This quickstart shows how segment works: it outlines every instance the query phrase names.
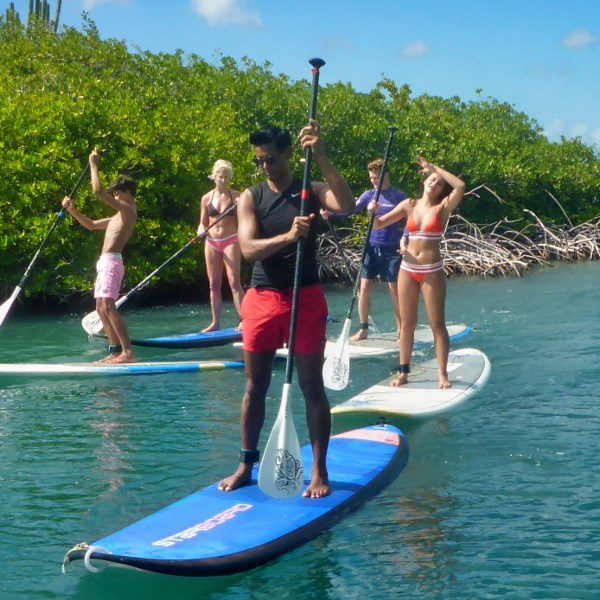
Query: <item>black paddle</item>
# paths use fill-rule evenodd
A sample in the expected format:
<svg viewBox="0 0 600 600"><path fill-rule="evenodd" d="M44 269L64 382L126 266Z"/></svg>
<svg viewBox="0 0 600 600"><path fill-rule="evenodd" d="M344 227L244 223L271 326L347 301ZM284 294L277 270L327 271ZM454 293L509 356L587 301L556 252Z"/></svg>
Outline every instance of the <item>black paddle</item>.
<svg viewBox="0 0 600 600"><path fill-rule="evenodd" d="M21 279L8 300L3 303L0 307L0 325L1 327L9 311L20 292L23 288L33 269L34 265L57 225L64 214L64 210L61 209L39 247ZM74 198L89 168L89 162L82 172L71 192L68 197Z"/></svg>

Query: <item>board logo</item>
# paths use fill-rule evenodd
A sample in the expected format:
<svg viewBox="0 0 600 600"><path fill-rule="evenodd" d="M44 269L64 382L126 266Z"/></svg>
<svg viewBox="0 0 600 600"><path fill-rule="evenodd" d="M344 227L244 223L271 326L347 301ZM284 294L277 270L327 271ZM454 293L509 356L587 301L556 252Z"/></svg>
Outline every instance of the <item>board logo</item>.
<svg viewBox="0 0 600 600"><path fill-rule="evenodd" d="M208 531L236 517L238 513L252 509L254 505L239 503L220 513L209 518L204 521L182 531L152 543L153 546L166 547L170 547L195 537L200 533L204 531Z"/></svg>
<svg viewBox="0 0 600 600"><path fill-rule="evenodd" d="M285 449L278 449L276 459L276 478L275 485L280 490L285 491L292 496L303 482L303 468L301 462L297 459Z"/></svg>
<svg viewBox="0 0 600 600"><path fill-rule="evenodd" d="M333 385L338 386L345 387L346 384L349 378L349 368L341 357L336 357L333 362L332 368L331 381Z"/></svg>

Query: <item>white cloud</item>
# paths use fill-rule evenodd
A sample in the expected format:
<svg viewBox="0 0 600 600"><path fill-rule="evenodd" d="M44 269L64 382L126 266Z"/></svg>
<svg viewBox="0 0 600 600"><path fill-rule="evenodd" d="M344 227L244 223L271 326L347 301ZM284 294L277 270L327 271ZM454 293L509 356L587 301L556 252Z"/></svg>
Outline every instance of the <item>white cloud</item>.
<svg viewBox="0 0 600 600"><path fill-rule="evenodd" d="M544 126L544 135L552 141L558 141L561 135L564 135L565 125L561 119L555 118Z"/></svg>
<svg viewBox="0 0 600 600"><path fill-rule="evenodd" d="M345 53L354 51L356 47L354 41L344 38L330 38L326 40L325 46L329 52L335 53L339 52L343 54Z"/></svg>
<svg viewBox="0 0 600 600"><path fill-rule="evenodd" d="M543 131L544 135L552 142L560 142L561 135L567 139L571 139L578 137L586 144L595 144L600 145L600 128L591 129L589 125L584 123L579 123L571 125L566 124L561 118L554 118L544 126Z"/></svg>
<svg viewBox="0 0 600 600"><path fill-rule="evenodd" d="M427 54L429 51L429 47L423 41L419 41L404 47L400 51L400 56L406 58L413 58Z"/></svg>
<svg viewBox="0 0 600 600"><path fill-rule="evenodd" d="M86 10L91 10L98 6L102 4L110 4L108 3L123 5L129 5L131 2L131 0L83 0L83 8Z"/></svg>
<svg viewBox="0 0 600 600"><path fill-rule="evenodd" d="M597 42L597 38L588 31L584 29L578 29L580 30L575 30L570 33L561 41L561 45L566 48L573 50L580 50Z"/></svg>
<svg viewBox="0 0 600 600"><path fill-rule="evenodd" d="M572 126L569 131L569 137L580 137L585 140L588 130L588 125L579 123Z"/></svg>
<svg viewBox="0 0 600 600"><path fill-rule="evenodd" d="M531 65L528 69L528 71L532 76L544 79L553 79L558 78L562 79L569 78L575 71L573 65L564 61L563 63L551 65L545 65L541 64Z"/></svg>
<svg viewBox="0 0 600 600"><path fill-rule="evenodd" d="M243 5L245 0L191 0L192 7L211 27L226 26L233 25L262 26L262 21L258 12L247 10Z"/></svg>

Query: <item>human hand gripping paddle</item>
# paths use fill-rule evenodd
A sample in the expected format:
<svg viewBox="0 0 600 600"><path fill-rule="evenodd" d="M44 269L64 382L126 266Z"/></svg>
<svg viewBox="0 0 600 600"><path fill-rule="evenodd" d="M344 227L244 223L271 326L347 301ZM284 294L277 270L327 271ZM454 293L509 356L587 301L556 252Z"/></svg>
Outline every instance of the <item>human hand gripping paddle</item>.
<svg viewBox="0 0 600 600"><path fill-rule="evenodd" d="M117 308L123 304L136 292L140 290L147 285L150 280L178 258L183 253L199 240L206 236L211 228L224 218L237 207L237 202L233 202L235 203L224 212L209 226L191 240L163 263L158 267L125 295L117 300L115 304ZM81 322L83 329L90 335L98 335L102 331L103 327L100 317L96 310L85 316Z"/></svg>
<svg viewBox="0 0 600 600"><path fill-rule="evenodd" d="M21 279L8 300L3 303L0 307L0 325L1 327L14 302L23 288L32 271L33 267L51 235L61 219L64 215L64 210L61 209L30 263ZM85 167L75 185L71 191L69 197L74 198L89 168L89 162Z"/></svg>
<svg viewBox="0 0 600 600"><path fill-rule="evenodd" d="M357 297L360 284L360 279L369 240L373 228L375 213L371 214L362 249L359 269L357 273L352 296L346 318L340 335L333 349L328 355L323 367L323 376L324 384L328 389L341 390L345 388L349 382L350 368L349 335L352 319L352 314L355 301ZM379 199L380 195L394 134L398 128L389 126L389 134L382 168L374 199L375 204Z"/></svg>
<svg viewBox="0 0 600 600"><path fill-rule="evenodd" d="M258 476L258 486L265 494L277 498L291 498L300 493L304 482L303 466L299 442L292 415L290 399L290 394L295 352L295 343L298 315L299 295L305 239L302 235L297 241L293 292L292 299L291 318L285 380L279 412L263 453ZM306 149L302 189L300 217L306 217L310 192L310 173L312 158L311 147ZM313 58L308 61L312 66L312 99L309 118L313 121L316 117L319 71L326 62L319 58Z"/></svg>

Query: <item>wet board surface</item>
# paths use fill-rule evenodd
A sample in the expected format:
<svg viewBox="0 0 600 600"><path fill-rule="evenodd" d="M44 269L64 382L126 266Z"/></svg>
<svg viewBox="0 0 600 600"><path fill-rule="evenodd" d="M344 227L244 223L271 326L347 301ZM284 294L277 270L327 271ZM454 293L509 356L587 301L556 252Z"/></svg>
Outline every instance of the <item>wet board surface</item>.
<svg viewBox="0 0 600 600"><path fill-rule="evenodd" d="M242 332L235 328L229 328L211 332L200 332L185 334L156 337L131 339L132 345L149 347L179 349L212 347L224 345L242 340ZM91 336L97 338L106 339L106 335L101 334Z"/></svg>
<svg viewBox="0 0 600 600"><path fill-rule="evenodd" d="M476 349L466 348L450 352L448 363L448 374L453 387L446 389L438 389L438 369L436 359L414 366L407 384L399 387L391 387L390 383L396 377L394 375L331 409L336 430L345 417L353 422L360 420L366 424L396 417L424 417L448 411L467 401L485 386L491 371L491 366L486 354Z"/></svg>
<svg viewBox="0 0 600 600"><path fill-rule="evenodd" d="M80 544L68 552L65 561L82 559L91 570L101 561L160 573L195 576L231 574L253 568L270 561L315 537L395 479L408 461L408 445L403 434L393 426L375 426L347 432L331 438L327 460L332 492L329 496L318 499L305 499L300 495L290 499L274 499L261 492L256 483L258 465L254 468L252 484L230 492L219 492L217 482L115 533L89 544ZM301 449L305 473L310 473L312 465L312 452L307 444Z"/></svg>
<svg viewBox="0 0 600 600"><path fill-rule="evenodd" d="M98 363L64 363L60 364L30 363L0 364L0 376L25 376L29 377L42 376L104 376L109 377L118 376L180 373L212 371L227 369L243 369L243 363L234 361L192 361L165 362L143 362L113 365Z"/></svg>

